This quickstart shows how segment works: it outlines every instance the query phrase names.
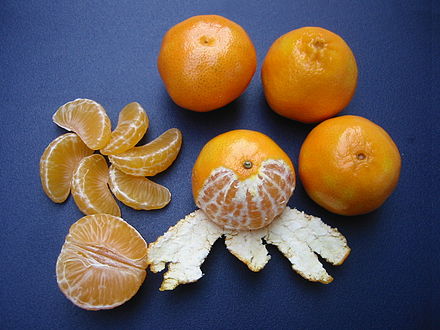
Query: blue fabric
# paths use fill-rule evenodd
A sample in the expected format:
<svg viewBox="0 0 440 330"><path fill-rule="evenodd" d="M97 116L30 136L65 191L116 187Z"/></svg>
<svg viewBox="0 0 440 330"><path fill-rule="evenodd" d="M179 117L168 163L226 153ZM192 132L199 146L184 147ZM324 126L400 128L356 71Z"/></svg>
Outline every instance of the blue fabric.
<svg viewBox="0 0 440 330"><path fill-rule="evenodd" d="M431 8L429 1L227 1L2 1L0 7L1 190L0 253L0 328L132 328L313 329L426 328L440 323L438 310L440 293L437 276L439 270L438 151L432 135L434 126L438 128L438 98L440 12L438 2ZM296 165L301 144L312 127L282 118L269 109L263 97L260 75L261 63L271 43L282 34L303 26L320 26L340 34L353 49L359 68L358 88L352 102L342 113L365 116L387 130L400 148L403 164L400 181L396 190L383 207L367 216L344 217L331 214L310 201L300 183L288 205L321 217L327 224L337 227L347 237L352 253L342 267L325 266L335 280L327 286L306 281L291 270L289 262L273 247L268 248L273 257L263 271L254 274L227 251L220 239L214 246L202 269L206 275L195 284L183 285L172 292L158 292L163 274L149 274L137 295L127 303L111 311L89 312L77 308L64 297L56 284L55 263L70 225L82 216L71 197L63 205L54 204L43 193L39 177L39 159L46 145L64 131L51 122L51 117L59 105L79 97L90 98L104 105L115 126L120 108L135 100L144 106L150 119L150 128L142 142L150 141L168 128L179 127L185 139L179 158L168 170L152 179L170 188L172 202L164 210L140 212L121 205L123 218L138 229L149 243L195 208L191 193L190 172L198 152L207 141L219 133L238 128L258 130L272 137L291 157ZM194 113L177 107L169 98L157 72L156 61L162 37L171 26L195 14L221 14L242 25L253 39L258 55L258 69L247 91L237 100L225 108L209 113Z"/></svg>

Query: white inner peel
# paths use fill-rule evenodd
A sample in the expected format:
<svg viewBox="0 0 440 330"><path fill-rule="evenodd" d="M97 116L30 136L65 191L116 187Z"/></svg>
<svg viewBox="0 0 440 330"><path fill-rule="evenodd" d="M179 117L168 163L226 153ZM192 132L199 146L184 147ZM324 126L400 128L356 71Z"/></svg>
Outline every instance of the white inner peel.
<svg viewBox="0 0 440 330"><path fill-rule="evenodd" d="M287 208L268 226L258 230L248 231L232 231L219 226L212 222L202 210L197 210L187 216L170 229L148 248L148 261L151 271L156 273L163 270L168 263L168 270L164 275L164 279L160 290L171 290L182 284L194 282L203 276L200 267L209 253L211 247L220 236L224 235L227 249L253 271L261 271L270 259L268 252L263 241L276 246L290 261L294 270L307 280L329 284L333 279L326 271L316 255L319 254L328 262L334 265L341 265L350 253L346 239L338 230L323 223L320 218L308 215L295 209Z"/></svg>

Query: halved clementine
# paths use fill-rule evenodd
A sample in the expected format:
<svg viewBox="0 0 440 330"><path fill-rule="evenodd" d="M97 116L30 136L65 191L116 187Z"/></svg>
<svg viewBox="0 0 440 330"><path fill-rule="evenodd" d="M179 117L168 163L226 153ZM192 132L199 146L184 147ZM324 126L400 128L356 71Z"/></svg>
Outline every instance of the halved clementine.
<svg viewBox="0 0 440 330"><path fill-rule="evenodd" d="M119 306L129 299L136 293L146 277L147 257L147 244L138 232L121 218L106 214L97 214L83 217L71 226L56 263L56 274L58 286L68 299L79 307L90 310L110 309Z"/></svg>

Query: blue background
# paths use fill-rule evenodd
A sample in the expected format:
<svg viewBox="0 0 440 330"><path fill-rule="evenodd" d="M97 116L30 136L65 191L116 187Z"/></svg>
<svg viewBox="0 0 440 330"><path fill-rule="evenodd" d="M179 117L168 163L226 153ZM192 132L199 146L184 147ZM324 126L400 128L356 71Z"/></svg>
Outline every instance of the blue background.
<svg viewBox="0 0 440 330"><path fill-rule="evenodd" d="M438 112L433 113L433 104L440 102L433 78L439 76L439 29L440 13L438 4L433 10L429 1L192 1L2 1L0 5L0 107L1 188L0 255L0 328L7 328L201 328L312 328L396 328L403 329L426 328L440 323L438 310L440 293L438 281L439 261L438 187L437 152L433 139L434 119L438 131ZM382 208L366 216L342 217L328 213L310 200L299 183L289 205L321 217L329 225L337 227L347 237L352 253L342 267L325 266L335 280L327 286L306 281L291 270L289 262L273 247L268 247L273 258L262 272L253 273L227 251L222 239L216 243L202 268L206 275L196 283L182 286L171 292L158 292L163 274L149 274L137 295L127 303L111 311L92 312L81 310L68 301L58 289L55 276L55 263L70 225L82 216L71 198L59 205L51 202L42 191L39 176L39 159L46 145L64 131L51 122L51 116L60 105L79 97L90 98L103 104L115 126L120 109L129 102L139 101L150 117L150 128L142 142L150 141L168 128L177 127L183 132L184 142L179 158L169 169L153 179L171 189L173 197L170 205L159 211L135 211L121 204L124 219L137 228L147 241L151 242L195 208L191 195L190 174L193 163L202 146L215 135L232 129L243 128L258 130L272 137L297 162L300 145L312 127L280 117L269 109L264 99L260 77L261 63L271 43L282 34L303 26L321 26L342 35L356 55L359 71L358 87L352 102L342 113L364 116L385 128L399 146L403 162L398 188ZM195 113L178 108L169 98L157 72L156 61L162 37L170 26L197 14L220 14L242 25L253 39L258 55L258 69L248 89L240 98L225 108L209 113Z"/></svg>

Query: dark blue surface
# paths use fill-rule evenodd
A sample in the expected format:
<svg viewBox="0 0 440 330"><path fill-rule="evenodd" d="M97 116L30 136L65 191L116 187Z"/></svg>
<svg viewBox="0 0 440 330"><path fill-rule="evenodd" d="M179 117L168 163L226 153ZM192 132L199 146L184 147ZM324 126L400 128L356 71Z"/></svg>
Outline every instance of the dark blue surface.
<svg viewBox="0 0 440 330"><path fill-rule="evenodd" d="M432 79L440 75L439 58L439 5L432 10L428 1L318 1L98 1L65 1L61 4L50 1L4 1L0 3L1 192L0 253L0 328L216 328L297 329L384 328L406 329L427 328L440 323L438 311L440 292L437 276L439 270L438 173L432 131L440 116L432 111L439 100L439 91ZM366 216L348 218L330 214L312 202L299 184L289 205L323 218L326 223L337 227L347 238L353 252L342 267L325 266L335 280L328 286L307 282L292 271L288 262L274 247L268 247L273 258L262 272L253 273L227 251L221 239L216 243L202 268L206 275L195 284L184 285L172 292L158 292L163 274L149 274L138 294L129 302L111 311L89 312L77 308L66 299L56 285L55 263L69 226L82 216L70 197L65 204L55 205L42 192L39 176L39 159L46 145L64 131L50 121L58 106L79 97L94 99L104 106L115 125L119 111L127 103L138 100L147 110L151 125L144 141L149 141L170 127L178 127L183 131L184 144L179 157L172 167L154 179L169 188L173 195L171 205L160 211L140 212L121 206L124 219L137 228L149 243L195 208L191 195L190 170L202 145L219 133L238 128L259 130L276 140L296 163L301 143L312 127L279 117L269 109L263 97L260 76L261 63L271 43L282 34L305 25L321 26L340 34L352 48L358 62L359 82L355 97L343 113L365 116L385 128L396 142L401 152L403 163L400 182L395 192L382 208ZM204 114L182 110L172 103L165 91L156 68L156 60L163 34L173 25L191 16L210 13L223 15L245 27L256 47L259 61L258 70L246 92L226 108Z"/></svg>

